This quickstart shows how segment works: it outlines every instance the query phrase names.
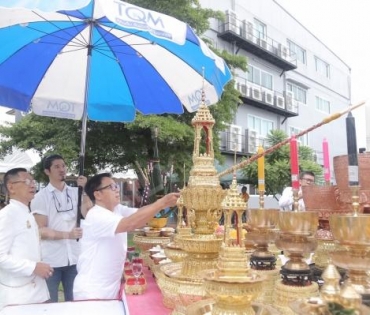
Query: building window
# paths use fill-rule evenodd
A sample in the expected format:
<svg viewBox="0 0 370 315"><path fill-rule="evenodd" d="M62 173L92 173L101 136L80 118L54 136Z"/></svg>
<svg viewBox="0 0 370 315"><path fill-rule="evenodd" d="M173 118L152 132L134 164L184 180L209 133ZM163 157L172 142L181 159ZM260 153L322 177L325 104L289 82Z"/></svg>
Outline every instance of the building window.
<svg viewBox="0 0 370 315"><path fill-rule="evenodd" d="M316 97L316 109L325 113L331 114L330 113L330 102L321 98L317 96Z"/></svg>
<svg viewBox="0 0 370 315"><path fill-rule="evenodd" d="M296 56L297 60L301 62L302 64L306 64L306 50L305 50L296 44L290 41L288 41L288 48L289 46L290 53L294 53Z"/></svg>
<svg viewBox="0 0 370 315"><path fill-rule="evenodd" d="M272 90L273 90L273 77L271 74L254 67L249 65L248 68L248 81L261 86L267 89Z"/></svg>
<svg viewBox="0 0 370 315"><path fill-rule="evenodd" d="M324 61L317 57L315 57L315 62L316 72L320 73L322 75L328 78L330 78L330 65Z"/></svg>
<svg viewBox="0 0 370 315"><path fill-rule="evenodd" d="M304 104L307 104L306 99L307 90L303 88L291 83L287 83L287 90L293 92L294 95L294 99Z"/></svg>
<svg viewBox="0 0 370 315"><path fill-rule="evenodd" d="M261 137L267 137L268 133L274 128L274 124L272 121L261 118L256 116L250 115L248 115L248 128L256 131L260 138Z"/></svg>
<svg viewBox="0 0 370 315"><path fill-rule="evenodd" d="M256 19L254 19L255 30L254 28L255 33L255 37L259 39L263 39L266 40L267 36L267 29L265 24Z"/></svg>
<svg viewBox="0 0 370 315"><path fill-rule="evenodd" d="M306 134L302 136L297 138L297 142L301 145L308 146L308 134ZM289 136L292 136L297 134L304 130L300 129L290 126L289 129Z"/></svg>

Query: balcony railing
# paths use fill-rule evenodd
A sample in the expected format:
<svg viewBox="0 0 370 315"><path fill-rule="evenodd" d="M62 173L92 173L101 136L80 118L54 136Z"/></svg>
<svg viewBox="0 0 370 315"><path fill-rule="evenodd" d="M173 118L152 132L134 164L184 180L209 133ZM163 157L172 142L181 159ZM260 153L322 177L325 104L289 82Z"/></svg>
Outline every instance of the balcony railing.
<svg viewBox="0 0 370 315"><path fill-rule="evenodd" d="M235 43L238 48L241 48L269 61L282 69L286 71L292 70L297 68L296 60L297 62L296 54L289 49L288 47L277 41L261 33L253 27L253 23L245 20L242 21L237 18L236 14L228 11L226 13L226 22L220 22L219 27L219 32L218 36L223 39Z"/></svg>
<svg viewBox="0 0 370 315"><path fill-rule="evenodd" d="M264 88L258 85L254 84L243 78L235 75L235 87L240 93L242 98L247 104L279 114L286 117L293 117L299 115L299 102L294 99L294 95L288 91L284 92L284 94Z"/></svg>
<svg viewBox="0 0 370 315"><path fill-rule="evenodd" d="M240 126L233 126L241 129L237 132L231 128L227 130L220 133L220 151L223 153L228 153L232 154L236 153L238 155L251 155L256 153L259 145L264 145L265 138L258 135L255 131L247 129L243 130Z"/></svg>

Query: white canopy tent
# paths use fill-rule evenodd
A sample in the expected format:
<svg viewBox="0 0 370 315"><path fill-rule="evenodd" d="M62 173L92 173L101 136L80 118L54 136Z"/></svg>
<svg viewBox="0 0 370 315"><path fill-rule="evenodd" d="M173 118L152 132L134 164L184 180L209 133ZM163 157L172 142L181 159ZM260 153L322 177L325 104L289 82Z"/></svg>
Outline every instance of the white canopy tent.
<svg viewBox="0 0 370 315"><path fill-rule="evenodd" d="M40 156L32 150L22 151L18 149L13 149L13 153L6 156L1 160L0 161L0 174L5 173L9 170L16 167L21 167L25 168L29 170L37 163L41 160Z"/></svg>

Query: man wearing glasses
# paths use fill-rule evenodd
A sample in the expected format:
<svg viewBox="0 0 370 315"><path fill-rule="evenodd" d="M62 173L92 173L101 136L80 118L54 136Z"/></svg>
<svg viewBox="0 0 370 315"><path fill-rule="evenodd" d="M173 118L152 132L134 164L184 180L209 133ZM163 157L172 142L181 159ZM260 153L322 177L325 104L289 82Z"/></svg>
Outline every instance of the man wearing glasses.
<svg viewBox="0 0 370 315"><path fill-rule="evenodd" d="M281 197L279 200L279 204L280 208L284 211L291 211L292 209L294 200L293 199L293 192L292 187L286 187L283 192ZM315 176L313 172L309 171L304 171L300 173L299 177L300 187L309 185L314 184L315 180ZM300 211L305 211L305 205L303 199L302 193L302 189L300 188L298 192L298 206Z"/></svg>
<svg viewBox="0 0 370 315"><path fill-rule="evenodd" d="M37 223L34 218L30 213L28 208L30 201L34 198L36 187L35 182L25 168L14 168L5 173L4 178L4 184L9 195L9 204L0 211L0 307L0 311L5 305L17 304L40 303L49 300L49 293L45 280L51 277L53 273L53 268L48 264L41 261L39 234Z"/></svg>
<svg viewBox="0 0 370 315"><path fill-rule="evenodd" d="M76 268L77 259L80 252L80 244L75 240L82 237L82 229L76 227L78 192L78 187L69 187L65 182L67 174L67 170L65 162L62 156L58 155L51 155L44 158L43 163L44 172L49 177L49 184L37 193L31 203L31 208L40 229L42 254L44 261L50 264L54 269L53 276L46 280L50 294L50 298L52 302L58 302L58 291L60 283L63 285L65 301L73 301L73 285L74 279L77 273ZM78 186L84 187L87 178L81 175L77 180Z"/></svg>
<svg viewBox="0 0 370 315"><path fill-rule="evenodd" d="M104 173L96 175L89 179L85 187L85 191L95 206L88 211L85 218L81 223L84 230L84 234L81 240L81 254L77 263L78 274L75 280L74 287L74 300L102 299L121 299L125 300L125 295L120 293L121 276L122 276L127 249L127 232L142 227L161 210L170 207L175 206L180 193L170 193L153 203L139 209L126 207L120 204L120 197L119 186L114 181L110 173ZM125 303L125 314L129 314Z"/></svg>

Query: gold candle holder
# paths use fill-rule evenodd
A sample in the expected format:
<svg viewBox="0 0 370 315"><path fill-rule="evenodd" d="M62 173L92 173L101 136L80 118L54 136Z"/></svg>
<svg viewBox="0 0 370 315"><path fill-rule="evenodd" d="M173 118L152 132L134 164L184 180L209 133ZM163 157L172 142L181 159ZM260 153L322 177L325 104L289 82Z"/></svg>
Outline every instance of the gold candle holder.
<svg viewBox="0 0 370 315"><path fill-rule="evenodd" d="M370 279L369 275L370 257L370 215L366 214L359 214L355 212L351 215L332 215L329 220L334 239L340 244L342 249L331 253L331 257L335 265L339 267L347 270L347 274L354 288L362 297L366 305L370 305ZM355 204L356 202L357 198L353 198ZM356 205L354 205L354 209L356 209Z"/></svg>
<svg viewBox="0 0 370 315"><path fill-rule="evenodd" d="M251 260L251 267L256 273L265 277L266 279L263 284L263 292L256 300L264 303L271 304L273 299L272 298L275 287L275 284L279 277L279 269L276 268L276 258L274 254L269 251L268 247L270 242L275 242L277 236L276 229L279 219L279 209L248 209L247 212L248 220L248 224L251 230L247 233L246 238L247 241L255 244L256 250L251 255L250 262Z"/></svg>
<svg viewBox="0 0 370 315"><path fill-rule="evenodd" d="M311 273L310 268L304 260L305 255L309 254L315 250L317 246L317 241L313 236L317 229L318 215L316 212L300 211L295 211L291 212L279 212L279 222L280 234L275 243L278 248L282 249L289 258L287 262L282 266L281 271L282 279L276 283L275 291L273 297L273 305L276 307L285 315L295 314L290 307L291 303L296 300L317 296L319 295L318 287L317 283L311 281Z"/></svg>

